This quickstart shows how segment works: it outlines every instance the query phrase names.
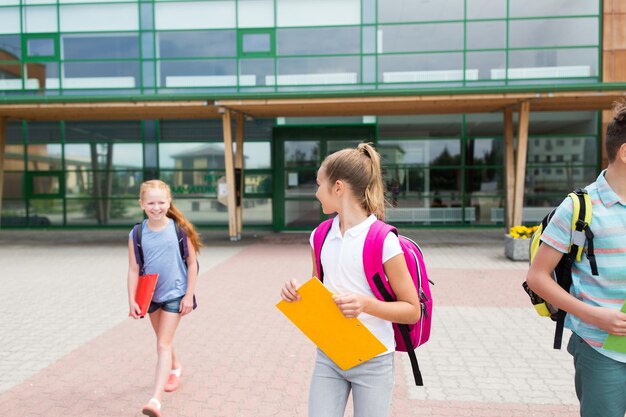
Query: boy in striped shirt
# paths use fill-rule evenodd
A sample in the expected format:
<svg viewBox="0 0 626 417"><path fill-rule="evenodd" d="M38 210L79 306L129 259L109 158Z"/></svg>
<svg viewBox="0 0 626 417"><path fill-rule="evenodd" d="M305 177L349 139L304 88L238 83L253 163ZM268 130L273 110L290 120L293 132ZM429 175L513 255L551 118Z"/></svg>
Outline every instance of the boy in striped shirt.
<svg viewBox="0 0 626 417"><path fill-rule="evenodd" d="M606 170L602 171L595 182L585 187L592 201L592 217L590 225L594 235L593 241L599 276L593 276L589 262L585 256L572 266L572 285L568 294L552 278L551 274L564 253L568 253L571 237L571 225L573 213L573 204L571 198L565 198L540 238L545 244L540 246L527 275L527 282L531 289L550 303L567 312L565 326L573 331L567 350L574 358L576 393L580 402L580 417L623 417L626 413L626 352L611 351L601 348L608 334L626 336L626 314L619 311L626 298L626 102L615 107L615 116L608 126L605 143L609 164Z"/></svg>

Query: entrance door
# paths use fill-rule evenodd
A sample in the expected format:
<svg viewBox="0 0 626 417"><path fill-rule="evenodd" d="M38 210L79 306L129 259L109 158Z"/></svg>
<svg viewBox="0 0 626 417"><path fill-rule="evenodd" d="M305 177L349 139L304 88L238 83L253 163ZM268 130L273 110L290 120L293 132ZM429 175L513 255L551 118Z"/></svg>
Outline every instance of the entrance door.
<svg viewBox="0 0 626 417"><path fill-rule="evenodd" d="M273 216L274 230L309 230L316 226L325 218L321 210L320 204L315 197L317 171L323 159L329 154L341 149L349 147L355 147L362 142L373 142L375 138L375 125L359 125L357 126L318 126L296 127L278 127L274 129L274 143L273 154L275 171L274 175Z"/></svg>

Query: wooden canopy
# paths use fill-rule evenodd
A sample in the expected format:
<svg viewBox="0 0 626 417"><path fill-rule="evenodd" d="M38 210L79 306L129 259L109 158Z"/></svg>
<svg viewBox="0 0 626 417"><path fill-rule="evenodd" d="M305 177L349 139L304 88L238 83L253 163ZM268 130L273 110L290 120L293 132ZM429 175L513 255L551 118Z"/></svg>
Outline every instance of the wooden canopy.
<svg viewBox="0 0 626 417"><path fill-rule="evenodd" d="M506 93L431 95L403 95L344 97L280 98L268 99L180 100L100 101L25 103L0 104L0 118L23 120L117 120L140 119L189 119L220 118L224 108L256 118L334 116L474 113L502 112L507 108L516 108L521 102L529 102L532 111L550 111L603 110L610 109L615 101L626 98L626 90L586 90L581 91Z"/></svg>

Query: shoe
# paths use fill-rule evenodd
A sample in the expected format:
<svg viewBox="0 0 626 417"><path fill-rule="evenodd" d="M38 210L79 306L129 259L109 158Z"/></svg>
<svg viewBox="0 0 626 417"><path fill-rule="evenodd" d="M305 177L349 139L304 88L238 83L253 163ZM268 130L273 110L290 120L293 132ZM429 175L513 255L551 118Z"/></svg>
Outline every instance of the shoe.
<svg viewBox="0 0 626 417"><path fill-rule="evenodd" d="M168 379L165 385L164 390L166 392L172 392L176 390L179 386L180 382L180 376L176 375L176 374L171 372L168 377ZM182 368L180 368L180 372L182 376Z"/></svg>
<svg viewBox="0 0 626 417"><path fill-rule="evenodd" d="M160 411L161 407L161 403L155 398L151 398L148 403L145 404L142 409L142 413L150 417L161 417L161 413Z"/></svg>

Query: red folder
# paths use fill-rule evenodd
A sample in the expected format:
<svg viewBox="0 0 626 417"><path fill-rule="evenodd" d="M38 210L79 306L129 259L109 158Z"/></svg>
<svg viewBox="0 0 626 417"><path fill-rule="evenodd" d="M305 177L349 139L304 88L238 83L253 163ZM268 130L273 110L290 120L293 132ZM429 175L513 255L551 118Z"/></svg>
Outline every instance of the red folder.
<svg viewBox="0 0 626 417"><path fill-rule="evenodd" d="M141 311L139 315L143 318L146 314L153 296L156 285L158 278L158 273L150 274L139 276L136 290L135 299L136 302L139 306Z"/></svg>

